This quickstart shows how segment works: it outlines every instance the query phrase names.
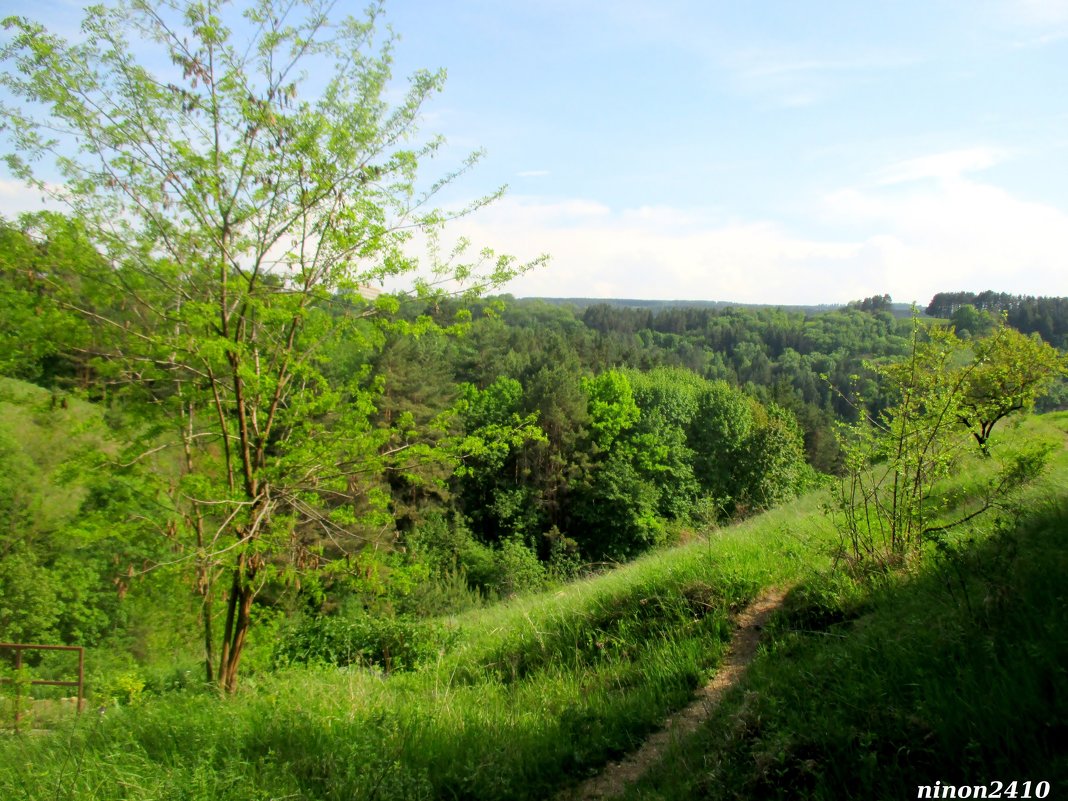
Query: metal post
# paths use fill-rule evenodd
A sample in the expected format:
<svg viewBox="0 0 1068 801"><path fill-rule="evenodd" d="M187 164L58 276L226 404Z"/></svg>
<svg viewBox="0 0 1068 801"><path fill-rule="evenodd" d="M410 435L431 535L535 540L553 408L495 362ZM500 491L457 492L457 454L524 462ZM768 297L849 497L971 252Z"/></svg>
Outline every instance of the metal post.
<svg viewBox="0 0 1068 801"><path fill-rule="evenodd" d="M19 725L21 717L21 678L22 662L21 658L22 648L15 647L15 672L14 676L15 690L15 704L14 727L15 734L19 732Z"/></svg>
<svg viewBox="0 0 1068 801"><path fill-rule="evenodd" d="M82 710L84 693L84 649L79 647L78 654L79 659L78 672L78 691L76 703L76 714L80 716Z"/></svg>

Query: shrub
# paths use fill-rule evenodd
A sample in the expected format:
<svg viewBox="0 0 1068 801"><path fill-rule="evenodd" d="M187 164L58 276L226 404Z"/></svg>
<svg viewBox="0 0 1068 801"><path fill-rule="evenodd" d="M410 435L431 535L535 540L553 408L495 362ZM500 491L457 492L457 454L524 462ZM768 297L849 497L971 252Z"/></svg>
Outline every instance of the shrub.
<svg viewBox="0 0 1068 801"><path fill-rule="evenodd" d="M340 666L357 665L378 667L386 671L409 670L433 658L446 645L449 638L442 626L403 617L377 617L361 613L355 616L323 616L307 617L280 638L274 649L273 662L278 667L299 663L322 663Z"/></svg>

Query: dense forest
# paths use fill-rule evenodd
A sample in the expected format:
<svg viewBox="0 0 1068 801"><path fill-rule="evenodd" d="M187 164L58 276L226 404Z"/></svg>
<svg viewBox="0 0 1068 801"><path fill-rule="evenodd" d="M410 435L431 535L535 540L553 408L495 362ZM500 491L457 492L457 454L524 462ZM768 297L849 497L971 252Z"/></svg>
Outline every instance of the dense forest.
<svg viewBox="0 0 1068 801"><path fill-rule="evenodd" d="M935 295L925 310L928 315L951 318L959 329L979 334L989 330L1000 314L1004 314L1010 325L1024 333L1037 333L1046 341L1060 348L1068 347L1068 299L1061 297L1040 297L1013 295L991 291L977 292L940 292Z"/></svg>

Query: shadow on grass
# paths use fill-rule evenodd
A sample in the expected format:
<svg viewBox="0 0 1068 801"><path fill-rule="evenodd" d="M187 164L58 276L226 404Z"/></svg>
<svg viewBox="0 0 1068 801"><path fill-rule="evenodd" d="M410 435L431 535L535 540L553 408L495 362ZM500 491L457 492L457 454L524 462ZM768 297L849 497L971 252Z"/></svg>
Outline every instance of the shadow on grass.
<svg viewBox="0 0 1068 801"><path fill-rule="evenodd" d="M626 798L690 799L815 798L916 798L919 785L988 785L992 782L1050 781L1053 798L1068 788L1068 522L1068 503L1063 500L1034 507L1019 523L930 554L911 575L891 577L876 587L861 587L839 575L822 576L797 588L770 630L770 642L745 681L702 732L680 748L636 787Z"/></svg>

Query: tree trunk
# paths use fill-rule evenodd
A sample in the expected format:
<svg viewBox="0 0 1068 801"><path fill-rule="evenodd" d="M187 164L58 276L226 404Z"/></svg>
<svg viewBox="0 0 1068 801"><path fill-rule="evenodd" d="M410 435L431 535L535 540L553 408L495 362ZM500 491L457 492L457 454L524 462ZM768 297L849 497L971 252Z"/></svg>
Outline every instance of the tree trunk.
<svg viewBox="0 0 1068 801"><path fill-rule="evenodd" d="M211 684L214 680L214 643L212 621L212 612L213 600L210 586L204 590L202 597L201 610L203 629L205 657L206 683Z"/></svg>
<svg viewBox="0 0 1068 801"><path fill-rule="evenodd" d="M219 686L224 692L231 693L236 689L238 669L250 624L252 602L255 594L252 585L252 575L246 566L245 556L241 554L234 569L232 583L227 602L227 612L217 679Z"/></svg>

